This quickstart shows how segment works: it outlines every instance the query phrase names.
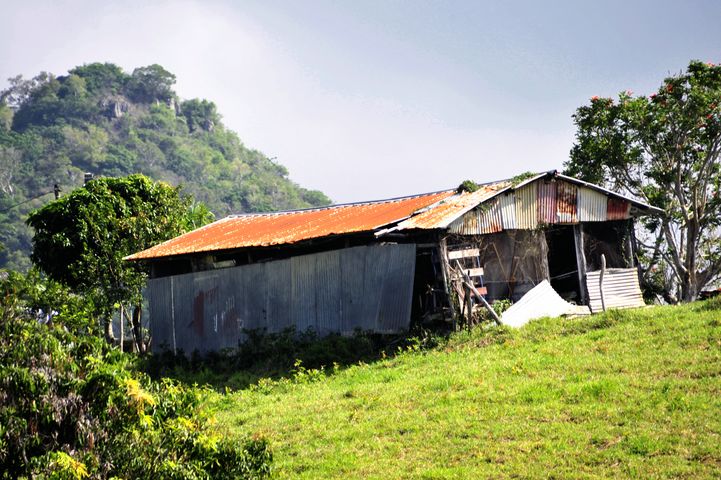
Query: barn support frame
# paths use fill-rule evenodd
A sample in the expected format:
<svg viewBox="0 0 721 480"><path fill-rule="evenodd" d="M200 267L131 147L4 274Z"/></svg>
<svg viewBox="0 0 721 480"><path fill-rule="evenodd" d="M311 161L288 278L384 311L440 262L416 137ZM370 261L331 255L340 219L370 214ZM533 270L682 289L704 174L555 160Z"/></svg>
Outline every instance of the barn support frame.
<svg viewBox="0 0 721 480"><path fill-rule="evenodd" d="M586 304L587 299L586 270L587 272L586 260L584 251L583 228L583 224L580 223L574 226L575 253L577 261L579 282L580 298L580 304Z"/></svg>

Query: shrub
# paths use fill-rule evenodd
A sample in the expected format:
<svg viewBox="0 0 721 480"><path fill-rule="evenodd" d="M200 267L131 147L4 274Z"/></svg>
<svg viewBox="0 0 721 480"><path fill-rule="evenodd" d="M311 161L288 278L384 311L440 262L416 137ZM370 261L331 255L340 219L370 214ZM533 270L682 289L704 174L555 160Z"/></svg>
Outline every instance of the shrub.
<svg viewBox="0 0 721 480"><path fill-rule="evenodd" d="M134 358L112 348L98 336L76 334L57 321L44 324L39 322L16 296L6 292L0 298L0 478L53 478L66 479L96 478L219 479L268 477L272 455L264 439L250 439L241 445L228 441L210 429L210 413L200 407L208 391L203 389L187 387L168 379L155 382L133 369Z"/></svg>

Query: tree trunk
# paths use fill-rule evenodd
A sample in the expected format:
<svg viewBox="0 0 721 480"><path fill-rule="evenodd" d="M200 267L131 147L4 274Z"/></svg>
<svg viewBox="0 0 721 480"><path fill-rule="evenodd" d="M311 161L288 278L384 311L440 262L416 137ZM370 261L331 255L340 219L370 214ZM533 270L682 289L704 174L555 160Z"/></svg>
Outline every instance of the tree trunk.
<svg viewBox="0 0 721 480"><path fill-rule="evenodd" d="M103 321L104 335L107 342L111 344L114 344L116 340L113 332L112 325L112 317L108 315L103 315Z"/></svg>
<svg viewBox="0 0 721 480"><path fill-rule="evenodd" d="M137 348L139 353L145 353L146 349L146 346L142 336L141 322L142 314L142 307L138 305L134 307L131 321L133 333Z"/></svg>
<svg viewBox="0 0 721 480"><path fill-rule="evenodd" d="M692 217L687 224L686 237L686 256L685 260L686 274L684 275L682 289L682 302L688 302L696 300L699 288L697 273L697 263L698 233L699 225L696 217Z"/></svg>

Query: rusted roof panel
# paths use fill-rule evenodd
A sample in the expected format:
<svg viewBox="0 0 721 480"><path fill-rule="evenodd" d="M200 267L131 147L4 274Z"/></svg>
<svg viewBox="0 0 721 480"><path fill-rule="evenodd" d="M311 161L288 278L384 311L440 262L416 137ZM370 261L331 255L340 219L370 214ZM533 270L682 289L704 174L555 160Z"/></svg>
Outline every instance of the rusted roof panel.
<svg viewBox="0 0 721 480"><path fill-rule="evenodd" d="M460 216L472 209L481 203L493 197L496 193L511 185L506 181L483 185L477 190L473 192L462 192L446 198L433 207L421 212L414 216L405 220L398 225L397 230L414 229L431 229L446 228L455 220Z"/></svg>
<svg viewBox="0 0 721 480"><path fill-rule="evenodd" d="M144 260L178 255L288 244L335 235L365 232L372 232L379 237L393 231L449 229L452 233L471 234L483 234L508 229L535 229L539 224L570 223L628 218L635 208L640 210L635 214L657 213L661 210L614 193L601 187L550 171L534 176L514 185L511 181L506 180L482 185L476 192L459 192L451 190L387 200L341 205L296 211L232 216L125 258L131 260Z"/></svg>
<svg viewBox="0 0 721 480"><path fill-rule="evenodd" d="M142 260L193 253L218 251L249 247L259 247L295 243L301 241L333 235L371 231L404 219L416 212L456 194L453 189L434 193L381 201L334 206L314 209L274 213L230 216L130 256L126 260Z"/></svg>

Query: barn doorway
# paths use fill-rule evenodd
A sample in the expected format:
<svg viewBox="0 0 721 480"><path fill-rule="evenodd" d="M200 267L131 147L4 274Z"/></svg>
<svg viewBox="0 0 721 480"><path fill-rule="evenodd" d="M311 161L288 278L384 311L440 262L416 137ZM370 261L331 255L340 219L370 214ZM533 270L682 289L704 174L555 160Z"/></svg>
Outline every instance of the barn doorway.
<svg viewBox="0 0 721 480"><path fill-rule="evenodd" d="M579 269L576 250L574 227L570 225L556 225L549 227L546 231L546 240L548 247L548 267L551 286L565 300L578 304L583 303L583 297L579 279Z"/></svg>

